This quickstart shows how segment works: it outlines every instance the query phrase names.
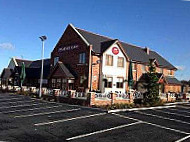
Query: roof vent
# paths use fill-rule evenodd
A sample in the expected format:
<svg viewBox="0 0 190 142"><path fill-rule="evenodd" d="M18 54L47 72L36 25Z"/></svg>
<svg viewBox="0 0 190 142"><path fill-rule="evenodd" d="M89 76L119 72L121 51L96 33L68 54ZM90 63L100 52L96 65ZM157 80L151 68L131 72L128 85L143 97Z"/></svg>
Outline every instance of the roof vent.
<svg viewBox="0 0 190 142"><path fill-rule="evenodd" d="M144 49L147 54L149 55L150 51L151 50L147 47L144 48L146 49Z"/></svg>

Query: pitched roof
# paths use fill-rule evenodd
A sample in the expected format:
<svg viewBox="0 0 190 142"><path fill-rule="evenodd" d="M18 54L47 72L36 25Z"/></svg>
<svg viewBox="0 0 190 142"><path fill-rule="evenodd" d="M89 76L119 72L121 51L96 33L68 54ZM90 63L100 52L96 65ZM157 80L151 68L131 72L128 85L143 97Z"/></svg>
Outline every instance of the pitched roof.
<svg viewBox="0 0 190 142"><path fill-rule="evenodd" d="M75 78L73 75L65 65L60 61L58 62L57 63L51 72L49 76L50 78L58 67L59 68L64 72L63 76L64 74L66 78Z"/></svg>
<svg viewBox="0 0 190 142"><path fill-rule="evenodd" d="M29 67L32 68L41 68L42 60L36 60L32 62ZM44 66L50 66L50 59L44 59Z"/></svg>
<svg viewBox="0 0 190 142"><path fill-rule="evenodd" d="M120 42L122 45L128 57L134 61L145 63L149 63L149 59L155 58L159 64L160 67L165 67L171 69L176 69L174 66L161 56L157 53L154 51L150 51L150 54L147 54L144 50L144 48L137 46L129 44L124 42ZM100 35L90 32L83 30L84 29L75 28L92 46L93 44L93 51L97 53L101 53L104 51L105 51L106 46L109 46L114 40L114 39Z"/></svg>
<svg viewBox="0 0 190 142"><path fill-rule="evenodd" d="M31 68L27 67L25 68L26 74L26 78L31 79L40 79L41 72L41 68ZM48 65L44 66L43 75L43 79L47 79L50 72L50 66L46 66ZM20 76L22 68L23 67L19 67L19 66L15 68L15 72L13 73L18 73L19 75Z"/></svg>
<svg viewBox="0 0 190 142"><path fill-rule="evenodd" d="M74 78L74 76L72 74L62 62L58 62L59 65L64 72L67 77L70 78Z"/></svg>
<svg viewBox="0 0 190 142"><path fill-rule="evenodd" d="M8 68L4 68L3 73L2 71L1 78L4 79L8 79L12 76L13 72L13 70Z"/></svg>
<svg viewBox="0 0 190 142"><path fill-rule="evenodd" d="M182 84L179 80L174 77L166 76L168 77L165 77L168 84L171 84L182 85Z"/></svg>
<svg viewBox="0 0 190 142"><path fill-rule="evenodd" d="M15 59L18 65L18 66L22 66L23 61L25 65L27 67L31 66L29 65L34 61L22 59Z"/></svg>

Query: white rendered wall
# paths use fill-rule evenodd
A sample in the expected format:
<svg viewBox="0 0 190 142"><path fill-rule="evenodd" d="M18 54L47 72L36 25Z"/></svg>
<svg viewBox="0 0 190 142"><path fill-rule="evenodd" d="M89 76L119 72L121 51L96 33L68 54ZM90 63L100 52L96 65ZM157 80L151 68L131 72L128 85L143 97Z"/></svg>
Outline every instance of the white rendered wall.
<svg viewBox="0 0 190 142"><path fill-rule="evenodd" d="M126 77L126 73L127 69L126 58L123 53L120 49L120 47L116 44L115 44L111 46L103 53L102 60L102 71L100 79L101 80L100 82L100 86L101 92L108 92L113 91L111 92L120 91L125 92L126 90L126 86L124 82L123 87L124 88L116 88L117 77L123 77L125 81ZM105 77L113 77L112 88L104 88L104 83L103 78L107 78ZM113 66L107 66L106 63L106 55L113 55ZM119 57L124 57L124 67L117 67L118 56ZM119 53L116 55L115 56L112 52L112 48L114 47L117 47L119 49Z"/></svg>

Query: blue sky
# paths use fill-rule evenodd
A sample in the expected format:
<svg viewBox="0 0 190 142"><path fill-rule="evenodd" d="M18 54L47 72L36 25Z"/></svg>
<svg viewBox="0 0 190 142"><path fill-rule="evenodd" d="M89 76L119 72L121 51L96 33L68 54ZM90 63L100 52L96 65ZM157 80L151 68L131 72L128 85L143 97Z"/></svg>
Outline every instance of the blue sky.
<svg viewBox="0 0 190 142"><path fill-rule="evenodd" d="M148 46L150 49L155 50L180 69L176 74L177 78L189 80L190 78L190 39L190 1L174 0L96 0L30 0L32 1L24 0L0 0L0 73L5 66L6 68L11 57L16 57L33 60L41 58L41 42L38 37L42 35L47 35L48 39L45 44L45 57L50 57L51 52L68 24L71 23L75 26L90 31L111 37L120 39L120 40L143 47Z"/></svg>

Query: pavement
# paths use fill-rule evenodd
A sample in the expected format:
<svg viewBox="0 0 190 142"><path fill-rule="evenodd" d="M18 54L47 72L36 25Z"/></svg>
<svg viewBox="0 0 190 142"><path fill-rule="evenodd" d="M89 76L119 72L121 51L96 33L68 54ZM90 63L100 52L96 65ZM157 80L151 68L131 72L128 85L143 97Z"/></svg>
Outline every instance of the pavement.
<svg viewBox="0 0 190 142"><path fill-rule="evenodd" d="M167 107L155 109L150 109L108 113L100 109L96 109L73 105L50 102L19 95L7 94L0 93L0 141L27 142L47 142L51 141L56 142L62 142L66 141L77 142L127 142L125 141L134 142L183 142L190 142L190 103L180 104L176 105L173 107Z"/></svg>

